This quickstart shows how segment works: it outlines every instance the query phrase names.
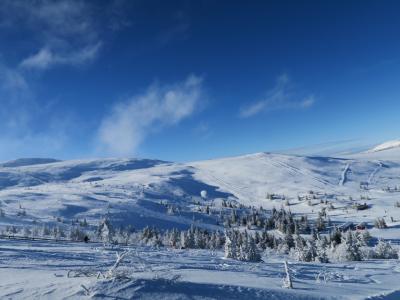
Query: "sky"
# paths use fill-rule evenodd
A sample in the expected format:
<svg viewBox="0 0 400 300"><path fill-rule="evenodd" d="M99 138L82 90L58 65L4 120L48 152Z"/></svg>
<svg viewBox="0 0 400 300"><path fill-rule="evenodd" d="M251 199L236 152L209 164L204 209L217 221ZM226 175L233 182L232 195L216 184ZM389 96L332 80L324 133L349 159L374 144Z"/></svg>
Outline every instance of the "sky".
<svg viewBox="0 0 400 300"><path fill-rule="evenodd" d="M306 154L326 154L400 138L400 34L399 1L188 1L150 1L2 0L0 4L0 161L24 157L49 157L63 159L102 157L144 157L175 161L190 161L265 151Z"/></svg>

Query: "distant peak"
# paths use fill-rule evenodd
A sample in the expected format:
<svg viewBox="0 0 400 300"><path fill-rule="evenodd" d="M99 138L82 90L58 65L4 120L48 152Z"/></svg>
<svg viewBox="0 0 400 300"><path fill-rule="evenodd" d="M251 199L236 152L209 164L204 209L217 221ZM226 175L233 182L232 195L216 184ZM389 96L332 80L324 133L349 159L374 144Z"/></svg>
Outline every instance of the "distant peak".
<svg viewBox="0 0 400 300"><path fill-rule="evenodd" d="M400 140L392 140L378 145L371 149L365 152L370 153L378 152L382 151L395 148L399 148L400 146Z"/></svg>
<svg viewBox="0 0 400 300"><path fill-rule="evenodd" d="M5 162L0 164L1 167L17 167L33 165L44 164L59 162L60 160L49 158L22 158L14 160Z"/></svg>

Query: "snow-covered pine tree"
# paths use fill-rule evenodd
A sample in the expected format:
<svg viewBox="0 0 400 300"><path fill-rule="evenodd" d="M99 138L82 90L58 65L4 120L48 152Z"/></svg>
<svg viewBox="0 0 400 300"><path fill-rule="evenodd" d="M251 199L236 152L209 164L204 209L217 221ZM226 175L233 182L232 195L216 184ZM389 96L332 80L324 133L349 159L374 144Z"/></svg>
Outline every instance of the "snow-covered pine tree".
<svg viewBox="0 0 400 300"><path fill-rule="evenodd" d="M236 235L234 231L225 231L225 244L224 249L225 253L225 257L228 258L236 259L238 250L237 247L237 240Z"/></svg>
<svg viewBox="0 0 400 300"><path fill-rule="evenodd" d="M290 231L291 230L287 230L287 232L284 237L284 242L288 248L289 250L295 246L294 238L293 237Z"/></svg>
<svg viewBox="0 0 400 300"><path fill-rule="evenodd" d="M194 235L192 230L190 229L186 230L188 231L182 231L181 234L181 247L185 249L187 249L194 248L195 244L194 239Z"/></svg>
<svg viewBox="0 0 400 300"><path fill-rule="evenodd" d="M261 255L260 255L255 242L254 238L251 236L250 236L247 241L248 244L247 245L246 261L256 262L261 261Z"/></svg>
<svg viewBox="0 0 400 300"><path fill-rule="evenodd" d="M362 259L361 251L356 238L354 234L353 234L351 230L350 230L348 231L347 231L345 236L342 236L342 240L340 244L334 249L333 256L334 260L343 261L358 261Z"/></svg>
<svg viewBox="0 0 400 300"><path fill-rule="evenodd" d="M195 228L194 233L194 247L200 249L204 249L206 246L207 241L206 240L206 234L199 229L200 228Z"/></svg>
<svg viewBox="0 0 400 300"><path fill-rule="evenodd" d="M30 237L32 233L29 227L24 226L23 229L23 233L24 237Z"/></svg>
<svg viewBox="0 0 400 300"><path fill-rule="evenodd" d="M382 259L395 259L399 258L398 255L397 251L393 248L390 242L386 242L385 240L381 239L380 239L378 243L374 248L375 256L375 258Z"/></svg>
<svg viewBox="0 0 400 300"><path fill-rule="evenodd" d="M249 237L247 231L246 231L243 233L237 232L238 236L237 243L238 248L237 259L240 260L245 261L247 260L248 248L249 244L248 241Z"/></svg>
<svg viewBox="0 0 400 300"><path fill-rule="evenodd" d="M316 241L315 240L316 248L316 255L315 260L321 263L328 263L329 261L327 253L328 242L326 238L327 237L321 237L319 234Z"/></svg>
<svg viewBox="0 0 400 300"><path fill-rule="evenodd" d="M179 233L177 229L175 228L173 228L169 235L169 239L168 243L171 247L176 248L179 242Z"/></svg>
<svg viewBox="0 0 400 300"><path fill-rule="evenodd" d="M294 248L291 249L290 254L293 258L299 261L304 261L306 260L305 243L304 239L299 235L295 235L294 240Z"/></svg>
<svg viewBox="0 0 400 300"><path fill-rule="evenodd" d="M44 224L41 229L40 235L41 237L45 237L50 235L50 230L47 226L47 225Z"/></svg>
<svg viewBox="0 0 400 300"><path fill-rule="evenodd" d="M314 261L317 255L317 251L315 241L314 239L308 239L306 242L306 247L305 245L304 252L305 252L303 257L304 257L306 262L310 262Z"/></svg>

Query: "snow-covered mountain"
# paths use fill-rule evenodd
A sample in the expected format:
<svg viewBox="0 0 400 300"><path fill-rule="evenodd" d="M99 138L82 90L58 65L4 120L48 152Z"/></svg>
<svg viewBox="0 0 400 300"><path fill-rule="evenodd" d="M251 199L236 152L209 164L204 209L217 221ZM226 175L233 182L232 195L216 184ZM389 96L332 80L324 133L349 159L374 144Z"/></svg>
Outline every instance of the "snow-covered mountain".
<svg viewBox="0 0 400 300"><path fill-rule="evenodd" d="M388 160L399 161L400 159L400 140L392 140L394 141L390 141L380 144L379 144L366 151L350 155L346 156L350 158L351 158L367 160Z"/></svg>
<svg viewBox="0 0 400 300"><path fill-rule="evenodd" d="M369 150L367 152L371 153L376 152L393 149L394 148L400 148L400 140L392 140L394 141L390 141L380 144Z"/></svg>
<svg viewBox="0 0 400 300"><path fill-rule="evenodd" d="M16 227L23 228L22 235L28 227L44 230L43 224L51 224L53 229L63 227L73 228L71 221L86 219L89 225L97 225L106 214L114 224L129 224L138 229L149 226L165 229L173 228L184 229L193 224L198 227L223 230L218 214L235 212L238 203L268 209L286 207L297 217L304 214L313 223L323 208L331 226L352 222L366 222L372 237L390 240L397 247L399 243L400 221L400 208L396 204L400 199L400 147L378 147L379 151L370 151L339 158L262 153L187 163L177 163L145 159L102 159L59 161L50 159L22 159L0 164L0 230L10 232ZM400 271L397 260L373 260L329 264L313 262L288 262L295 277L295 289L282 289L283 262L288 256L266 250L262 263L249 263L224 258L221 250L181 249L155 248L137 245L127 246L131 254L122 271L130 272L130 280L99 279L99 274L107 274L115 264L115 249L98 243L92 244L48 241L10 240L6 237L1 240L0 249L0 298L23 299L30 298L51 299L58 298L87 299L88 294L97 299L122 297L140 299L270 299L399 299L398 283ZM372 224L378 218L384 218L388 227L384 229L373 228ZM366 202L368 209L359 210L353 205ZM271 229L270 234L281 236L282 231ZM209 204L211 213L201 210ZM221 208L227 201L234 206Z"/></svg>
<svg viewBox="0 0 400 300"><path fill-rule="evenodd" d="M0 224L25 224L45 222L53 222L57 219L87 218L91 222L95 223L107 213L117 222L129 224L140 228L149 224L167 228L174 227L187 227L194 221L206 227L215 228L215 219L194 209L193 203L201 200L218 206L223 199L247 205L262 206L266 208L280 207L283 201L266 199L267 194L282 194L293 203L291 210L296 213L311 213L311 208L304 203L297 202L298 196L314 191L334 200L340 207L351 197L359 200L361 194L367 193L373 200L373 206L366 214L366 218L370 221L388 207L393 207L392 194L383 193L382 188L400 186L400 150L392 145L388 147L378 147L379 151L358 154L351 157L341 158L303 156L263 153L188 163L176 163L144 159L109 159L64 161L33 159L24 159L0 164L0 195L1 207L6 216L0 219ZM173 214L168 213L165 203L179 208L179 213ZM368 192L360 188L360 184L368 185ZM207 200L200 195L203 190L207 193ZM20 211L25 210L22 217Z"/></svg>
<svg viewBox="0 0 400 300"><path fill-rule="evenodd" d="M59 160L48 158L20 158L22 159L18 159L1 163L0 164L1 167L16 167L34 165L41 164L45 164L49 163L58 162Z"/></svg>

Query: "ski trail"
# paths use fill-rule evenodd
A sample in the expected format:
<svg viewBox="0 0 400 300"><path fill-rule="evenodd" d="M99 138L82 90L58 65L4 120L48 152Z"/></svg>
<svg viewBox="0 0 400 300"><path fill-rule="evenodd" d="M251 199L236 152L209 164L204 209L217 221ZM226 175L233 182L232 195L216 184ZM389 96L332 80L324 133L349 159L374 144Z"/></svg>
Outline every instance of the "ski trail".
<svg viewBox="0 0 400 300"><path fill-rule="evenodd" d="M341 186L343 186L347 180L347 174L350 169L350 165L351 164L347 163L344 169L341 174L341 178L339 184Z"/></svg>
<svg viewBox="0 0 400 300"><path fill-rule="evenodd" d="M229 192L236 196L237 198L242 199L248 199L248 197L245 197L243 193L246 188L246 187L235 186L219 177L218 177L214 174L212 174L212 172L201 169L197 169L200 171L201 175L205 177L206 181L208 179L209 183L214 185L217 184L217 186L221 189Z"/></svg>
<svg viewBox="0 0 400 300"><path fill-rule="evenodd" d="M371 184L372 182L372 181L379 170L382 168L383 164L380 162L378 162L378 166L370 173L368 180L368 184Z"/></svg>
<svg viewBox="0 0 400 300"><path fill-rule="evenodd" d="M274 158L274 159L269 161L270 164L278 168L282 168L287 169L290 173L295 174L299 174L297 175L308 177L315 181L316 182L321 184L324 186L328 186L332 187L331 183L321 178L316 177L313 173L308 170L304 169L301 169L290 164L286 162L281 159ZM319 186L315 184L315 187L319 188Z"/></svg>

